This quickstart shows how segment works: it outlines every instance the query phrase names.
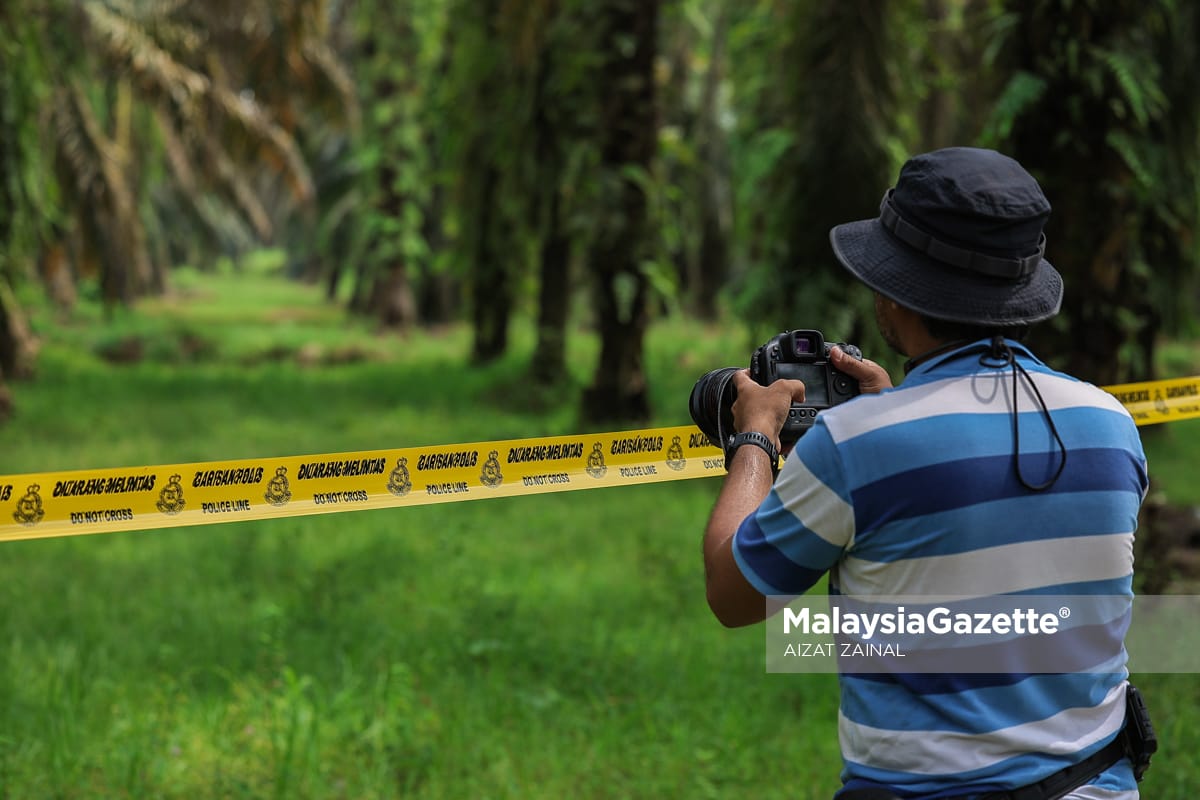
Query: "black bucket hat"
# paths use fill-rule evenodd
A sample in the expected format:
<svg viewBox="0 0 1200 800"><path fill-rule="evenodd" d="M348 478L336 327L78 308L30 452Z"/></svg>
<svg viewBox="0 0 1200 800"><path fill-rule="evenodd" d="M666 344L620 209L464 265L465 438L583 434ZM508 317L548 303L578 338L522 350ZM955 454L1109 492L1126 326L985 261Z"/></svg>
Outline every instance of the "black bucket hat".
<svg viewBox="0 0 1200 800"><path fill-rule="evenodd" d="M902 305L927 316L955 322L998 327L1033 323L1053 317L1061 307L1063 286L1060 274L1044 259L1045 239L1042 228L1052 209L1035 179L1014 160L992 150L956 146L916 156L903 165L896 185L884 195L878 218L835 226L829 235L838 260L864 284Z"/></svg>

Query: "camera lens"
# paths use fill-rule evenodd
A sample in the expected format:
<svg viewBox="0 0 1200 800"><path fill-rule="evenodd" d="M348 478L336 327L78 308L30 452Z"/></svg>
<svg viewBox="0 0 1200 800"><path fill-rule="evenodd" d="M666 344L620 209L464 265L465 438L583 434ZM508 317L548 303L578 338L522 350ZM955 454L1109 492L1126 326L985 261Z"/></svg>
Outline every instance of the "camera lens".
<svg viewBox="0 0 1200 800"><path fill-rule="evenodd" d="M732 405L735 393L732 380L738 369L733 367L715 369L701 377L694 386L689 401L689 412L694 422L715 446L724 448L726 436L733 433Z"/></svg>

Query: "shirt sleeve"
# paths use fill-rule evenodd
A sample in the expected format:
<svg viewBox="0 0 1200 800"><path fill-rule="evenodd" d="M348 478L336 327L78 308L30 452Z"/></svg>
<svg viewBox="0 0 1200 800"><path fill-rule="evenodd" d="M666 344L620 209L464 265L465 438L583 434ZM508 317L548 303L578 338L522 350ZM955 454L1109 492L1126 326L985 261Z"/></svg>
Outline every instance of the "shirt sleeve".
<svg viewBox="0 0 1200 800"><path fill-rule="evenodd" d="M855 520L841 458L828 430L819 416L816 425L800 439L787 459L771 492L756 511L743 520L733 540L732 549L735 560L746 580L764 595L799 595L808 590L853 544Z"/></svg>

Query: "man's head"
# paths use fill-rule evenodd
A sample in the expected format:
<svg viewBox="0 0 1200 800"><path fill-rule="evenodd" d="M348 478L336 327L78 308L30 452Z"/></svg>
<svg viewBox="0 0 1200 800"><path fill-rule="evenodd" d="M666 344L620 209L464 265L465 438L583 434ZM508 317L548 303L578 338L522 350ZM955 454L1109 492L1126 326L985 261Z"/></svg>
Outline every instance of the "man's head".
<svg viewBox="0 0 1200 800"><path fill-rule="evenodd" d="M1061 305L1063 286L1059 273L1044 259L1045 238L1042 230L1051 208L1035 179L1012 159L991 150L958 147L915 156L902 167L896 186L885 193L878 218L835 226L829 234L836 257L854 275L884 298L920 315L937 339L967 338L956 334L998 330L1017 331L1056 315Z"/></svg>

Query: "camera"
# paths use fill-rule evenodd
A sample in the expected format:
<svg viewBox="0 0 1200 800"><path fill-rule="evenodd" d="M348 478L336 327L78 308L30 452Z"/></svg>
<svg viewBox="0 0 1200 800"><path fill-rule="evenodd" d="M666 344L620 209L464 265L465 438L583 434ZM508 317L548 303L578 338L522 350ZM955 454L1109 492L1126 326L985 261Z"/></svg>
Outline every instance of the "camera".
<svg viewBox="0 0 1200 800"><path fill-rule="evenodd" d="M863 355L857 346L841 343L826 343L821 332L814 330L783 331L755 350L749 366L750 377L764 387L780 379L798 379L805 384L805 403L792 405L779 437L785 453L814 424L818 412L851 399L859 394L859 384L854 378L834 368L829 359L830 348L836 345L852 357L861 360ZM689 401L689 411L694 422L713 444L724 449L734 434L732 408L736 395L732 379L739 368L727 367L714 370L702 376L694 386Z"/></svg>

